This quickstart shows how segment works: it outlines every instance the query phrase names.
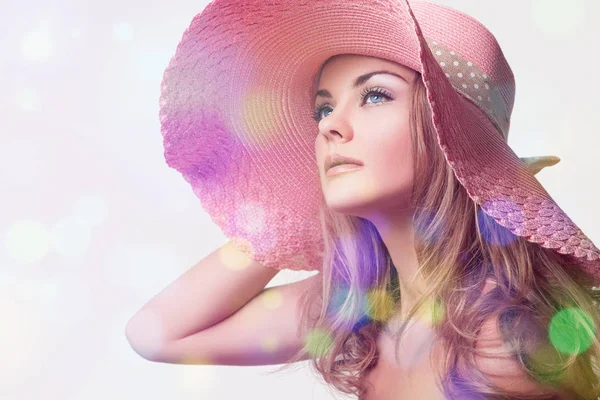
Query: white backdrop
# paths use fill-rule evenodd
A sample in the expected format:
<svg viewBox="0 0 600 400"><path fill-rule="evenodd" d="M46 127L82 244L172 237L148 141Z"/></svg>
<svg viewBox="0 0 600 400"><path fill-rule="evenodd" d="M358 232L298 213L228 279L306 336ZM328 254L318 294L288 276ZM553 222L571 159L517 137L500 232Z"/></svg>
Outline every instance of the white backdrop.
<svg viewBox="0 0 600 400"><path fill-rule="evenodd" d="M153 296L227 239L203 210L184 178L165 164L158 117L159 86L162 73L190 20L206 6L207 1L86 1L62 0L50 2L9 1L0 16L0 114L2 126L0 133L0 317L0 399L118 400L123 399L224 399L247 398L306 400L334 399L334 393L308 371L307 361L297 372L266 376L275 367L188 366L153 363L140 358L130 347L123 332L128 319ZM598 69L599 65L600 5L596 0L511 0L497 1L437 0L476 17L495 34L516 76L517 92L508 142L519 156L558 155L562 162L536 175L555 200L596 244L600 245L600 211L596 210L600 169L600 130L596 124L600 110ZM307 277L311 272L283 271L268 286L283 284Z"/></svg>

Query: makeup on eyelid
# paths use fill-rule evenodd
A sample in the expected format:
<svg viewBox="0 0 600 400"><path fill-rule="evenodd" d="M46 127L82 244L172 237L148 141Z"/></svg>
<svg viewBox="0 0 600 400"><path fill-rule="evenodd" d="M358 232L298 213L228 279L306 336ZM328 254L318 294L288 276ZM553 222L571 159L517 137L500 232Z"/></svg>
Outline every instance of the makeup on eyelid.
<svg viewBox="0 0 600 400"><path fill-rule="evenodd" d="M389 100L394 100L390 92L384 88L378 87L368 87L362 91L360 95L361 101L363 101L367 98L374 94L376 94ZM321 112L328 107L327 103L316 106L313 112L313 119L318 122L322 119L321 116ZM383 103L383 101L379 103L371 103L377 105L378 105Z"/></svg>

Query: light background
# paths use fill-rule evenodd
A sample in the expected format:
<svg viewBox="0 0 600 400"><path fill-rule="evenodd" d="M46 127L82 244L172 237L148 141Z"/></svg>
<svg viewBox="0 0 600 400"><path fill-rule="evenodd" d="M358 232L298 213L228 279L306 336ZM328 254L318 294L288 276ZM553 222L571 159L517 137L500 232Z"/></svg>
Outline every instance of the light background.
<svg viewBox="0 0 600 400"><path fill-rule="evenodd" d="M193 16L203 10L207 1L48 1L9 1L0 16L0 120L0 231L0 398L5 399L193 399L333 399L335 394L304 368L297 372L266 376L274 367L187 366L153 363L140 358L130 347L124 335L125 323L142 305L198 261L228 240L205 213L185 180L164 162L158 115L159 86L163 71ZM596 0L538 0L472 1L449 0L436 2L452 6L477 18L495 34L515 74L517 86L509 143L519 156L558 155L563 161L542 171L537 176L555 200L596 244L600 244L600 211L596 209L600 168L598 119L600 6ZM282 271L267 286L291 282L313 274L308 272Z"/></svg>

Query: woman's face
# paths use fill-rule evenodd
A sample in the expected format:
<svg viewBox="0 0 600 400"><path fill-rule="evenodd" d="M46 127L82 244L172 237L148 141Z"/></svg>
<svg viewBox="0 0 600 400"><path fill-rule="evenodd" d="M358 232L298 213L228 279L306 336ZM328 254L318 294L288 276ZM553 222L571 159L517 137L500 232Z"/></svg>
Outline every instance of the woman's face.
<svg viewBox="0 0 600 400"><path fill-rule="evenodd" d="M338 212L368 218L374 213L385 214L396 209L405 209L409 204L413 178L413 165L409 126L409 98L411 85L416 76L415 71L405 66L378 58L355 55L342 55L332 58L323 69L316 91L315 108L323 106L316 116L318 123L318 131L315 143L317 166L319 170L322 188L328 207ZM364 164L357 169L331 176L327 176L324 164L327 155L335 152L344 156L360 160ZM376 74L354 88L354 82L359 76L383 70L400 75ZM370 89L381 90L368 93ZM323 90L329 92L321 96Z"/></svg>

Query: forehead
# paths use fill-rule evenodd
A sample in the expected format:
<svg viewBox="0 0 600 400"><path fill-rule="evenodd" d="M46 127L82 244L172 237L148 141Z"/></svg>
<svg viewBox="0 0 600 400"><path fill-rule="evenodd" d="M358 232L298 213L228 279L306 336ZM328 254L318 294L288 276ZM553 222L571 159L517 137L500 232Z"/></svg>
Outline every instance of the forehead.
<svg viewBox="0 0 600 400"><path fill-rule="evenodd" d="M411 68L395 62L375 57L350 54L340 54L332 57L325 61L317 77L317 84L325 81L329 81L335 78L351 79L360 74L370 72L376 69L388 70L399 74L407 78L413 77L414 72Z"/></svg>
<svg viewBox="0 0 600 400"><path fill-rule="evenodd" d="M312 91L312 98L316 101L319 96L327 98L331 98L331 93L328 89L329 86L345 85L343 86L355 85L364 80L369 74L377 71L388 71L401 77L412 86L418 73L410 68L392 61L374 57L350 54L344 54L331 57L323 63L314 80Z"/></svg>

